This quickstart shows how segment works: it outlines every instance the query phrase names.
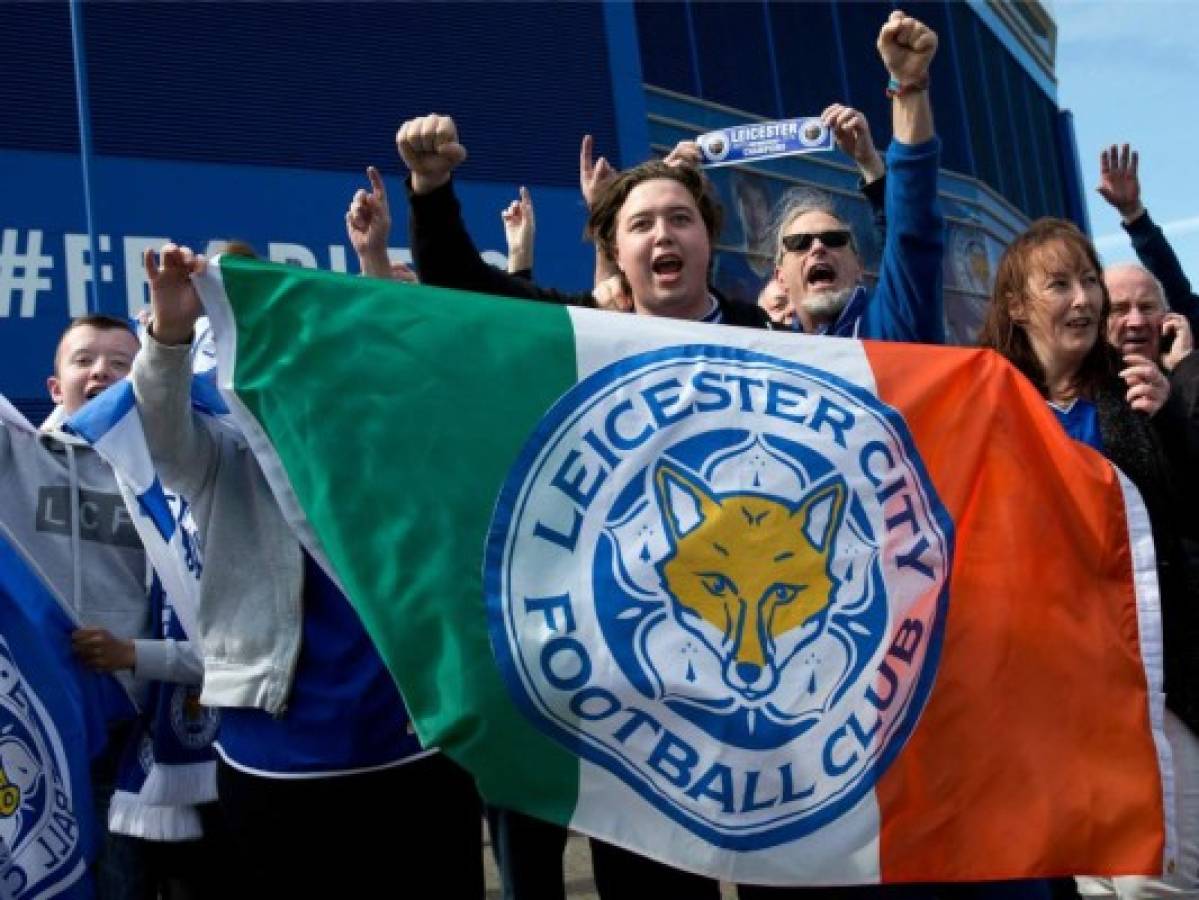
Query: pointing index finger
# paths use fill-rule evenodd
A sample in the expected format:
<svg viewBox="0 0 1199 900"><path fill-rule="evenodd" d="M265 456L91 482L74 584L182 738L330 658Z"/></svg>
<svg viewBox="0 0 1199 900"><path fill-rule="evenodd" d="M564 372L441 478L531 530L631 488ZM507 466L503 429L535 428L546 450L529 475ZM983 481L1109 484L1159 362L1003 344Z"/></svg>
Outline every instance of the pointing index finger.
<svg viewBox="0 0 1199 900"><path fill-rule="evenodd" d="M380 172L375 166L368 166L366 173L371 184L373 193L380 199L386 199L386 188Z"/></svg>
<svg viewBox="0 0 1199 900"><path fill-rule="evenodd" d="M594 144L594 137L590 134L584 134L581 145L579 163L580 169L580 174L589 180L594 170L593 154Z"/></svg>

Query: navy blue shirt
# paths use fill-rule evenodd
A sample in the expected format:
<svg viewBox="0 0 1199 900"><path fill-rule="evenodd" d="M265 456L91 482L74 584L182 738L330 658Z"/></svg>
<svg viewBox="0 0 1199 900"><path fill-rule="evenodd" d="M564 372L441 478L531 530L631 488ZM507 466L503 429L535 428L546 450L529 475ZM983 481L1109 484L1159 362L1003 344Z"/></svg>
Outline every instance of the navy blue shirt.
<svg viewBox="0 0 1199 900"><path fill-rule="evenodd" d="M1084 399L1078 398L1066 408L1050 403L1050 407L1070 437L1100 452L1104 450L1099 428L1097 409L1094 403Z"/></svg>
<svg viewBox="0 0 1199 900"><path fill-rule="evenodd" d="M260 709L224 708L216 746L231 766L258 774L285 776L347 773L392 765L423 752L413 731L400 694L349 601L305 551L302 642L288 707L279 719Z"/></svg>

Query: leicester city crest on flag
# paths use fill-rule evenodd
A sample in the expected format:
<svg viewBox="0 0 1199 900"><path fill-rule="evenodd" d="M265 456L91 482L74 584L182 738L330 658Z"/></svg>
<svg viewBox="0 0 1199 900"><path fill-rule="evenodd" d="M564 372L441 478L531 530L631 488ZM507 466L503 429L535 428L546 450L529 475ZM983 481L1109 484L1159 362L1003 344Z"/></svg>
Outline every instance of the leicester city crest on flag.
<svg viewBox="0 0 1199 900"><path fill-rule="evenodd" d="M603 767L675 821L714 845L749 850L773 846L809 833L845 814L870 790L909 736L932 686L945 617L953 531L900 416L869 393L825 372L747 350L693 345L642 353L603 368L564 395L537 427L502 490L489 537L485 574L491 638L511 693L537 726L583 758Z"/></svg>
<svg viewBox="0 0 1199 900"><path fill-rule="evenodd" d="M0 636L0 842L12 857L3 872L3 888L14 896L31 896L77 877L80 838L66 753L51 717L31 684L26 680L6 640Z"/></svg>

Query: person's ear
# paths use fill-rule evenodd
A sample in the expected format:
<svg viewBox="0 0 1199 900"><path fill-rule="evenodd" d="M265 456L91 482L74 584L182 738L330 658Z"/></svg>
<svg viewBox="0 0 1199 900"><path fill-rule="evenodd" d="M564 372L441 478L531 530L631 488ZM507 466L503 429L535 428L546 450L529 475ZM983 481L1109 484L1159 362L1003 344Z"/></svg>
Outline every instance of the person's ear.
<svg viewBox="0 0 1199 900"><path fill-rule="evenodd" d="M53 375L47 378L46 383L48 391L52 400L56 405L60 405L63 401L63 394L60 381L57 376Z"/></svg>

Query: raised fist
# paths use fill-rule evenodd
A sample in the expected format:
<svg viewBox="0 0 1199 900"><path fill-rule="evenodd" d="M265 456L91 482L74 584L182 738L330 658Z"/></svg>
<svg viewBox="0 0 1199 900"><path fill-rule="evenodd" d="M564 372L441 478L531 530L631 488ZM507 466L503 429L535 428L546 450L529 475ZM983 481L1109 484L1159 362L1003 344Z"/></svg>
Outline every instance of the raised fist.
<svg viewBox="0 0 1199 900"><path fill-rule="evenodd" d="M451 117L434 114L408 120L400 128L397 134L397 146L400 156L411 172L413 192L417 194L425 194L443 185L448 181L453 170L467 158L467 151L458 141L457 127Z"/></svg>
<svg viewBox="0 0 1199 900"><path fill-rule="evenodd" d="M881 30L876 44L884 65L891 77L906 85L922 81L926 75L938 45L937 35L927 26L899 10L894 10Z"/></svg>

